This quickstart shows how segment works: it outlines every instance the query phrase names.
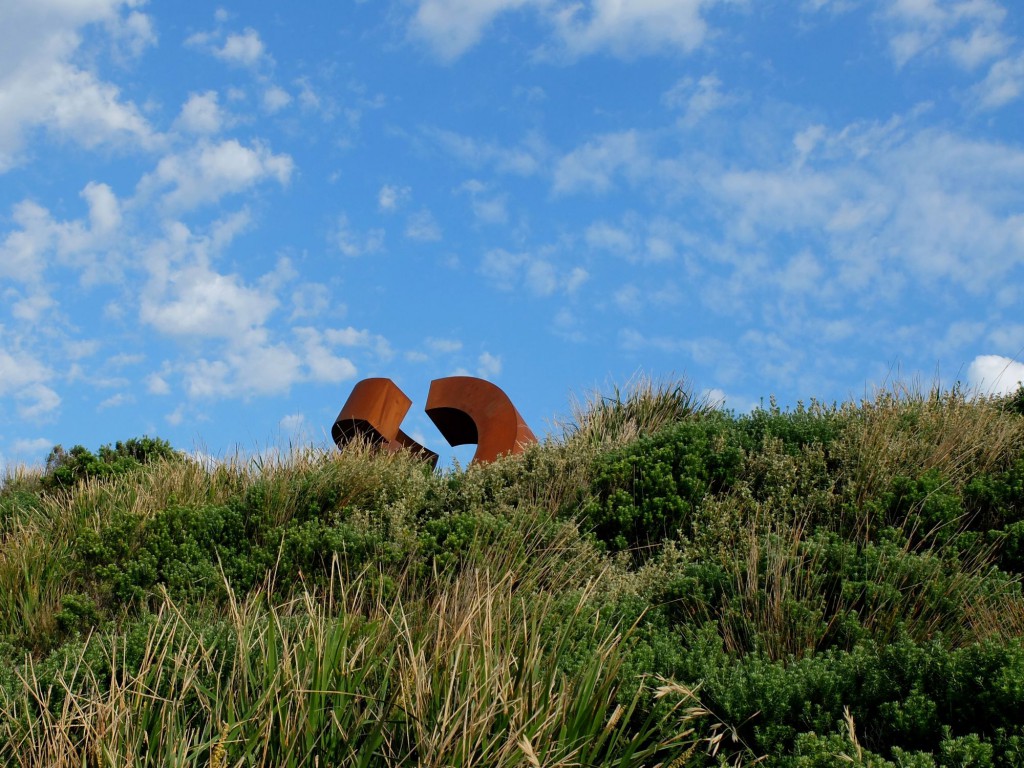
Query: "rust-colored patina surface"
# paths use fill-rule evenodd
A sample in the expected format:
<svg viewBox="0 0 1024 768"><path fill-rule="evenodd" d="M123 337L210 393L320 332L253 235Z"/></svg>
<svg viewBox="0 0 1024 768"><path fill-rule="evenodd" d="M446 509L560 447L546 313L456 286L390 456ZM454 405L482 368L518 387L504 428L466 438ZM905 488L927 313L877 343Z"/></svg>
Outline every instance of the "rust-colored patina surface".
<svg viewBox="0 0 1024 768"><path fill-rule="evenodd" d="M425 411L451 446L477 443L477 449L473 458L474 462L490 462L504 454L520 452L528 445L538 441L508 397L499 387L485 380L466 376L455 376L433 380L431 384Z"/></svg>
<svg viewBox="0 0 1024 768"><path fill-rule="evenodd" d="M493 461L501 455L519 453L537 440L506 394L494 384L474 377L457 376L433 380L429 391L426 412L450 445L478 444L472 461L484 463ZM339 448L357 437L369 440L391 451L409 450L435 465L439 456L418 443L399 428L411 405L411 401L394 382L386 378L369 378L357 383L332 427L332 437Z"/></svg>
<svg viewBox="0 0 1024 768"><path fill-rule="evenodd" d="M438 455L418 443L400 429L400 425L411 406L412 401L392 380L385 378L369 378L358 382L340 412L332 428L332 438L339 447L357 437L382 445L392 452L409 450L436 466Z"/></svg>

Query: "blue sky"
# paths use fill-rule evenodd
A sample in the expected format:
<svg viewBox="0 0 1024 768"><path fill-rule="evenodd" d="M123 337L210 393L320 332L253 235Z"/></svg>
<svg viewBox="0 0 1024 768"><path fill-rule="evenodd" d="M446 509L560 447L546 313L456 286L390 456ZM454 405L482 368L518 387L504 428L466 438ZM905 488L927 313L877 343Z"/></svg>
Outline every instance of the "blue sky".
<svg viewBox="0 0 1024 768"><path fill-rule="evenodd" d="M645 375L688 378L695 388L741 412L774 394L780 402L856 399L888 378L958 381L982 391L1010 391L1024 373L1024 10L1007 0L424 0L223 4L121 0L2 0L0 24L0 465L41 461L54 443L98 445L146 433L217 455L324 438L356 380L390 376L415 402L403 428L431 448L451 455L422 410L431 379L457 373L482 376L503 387L539 435L568 413L570 399Z"/></svg>

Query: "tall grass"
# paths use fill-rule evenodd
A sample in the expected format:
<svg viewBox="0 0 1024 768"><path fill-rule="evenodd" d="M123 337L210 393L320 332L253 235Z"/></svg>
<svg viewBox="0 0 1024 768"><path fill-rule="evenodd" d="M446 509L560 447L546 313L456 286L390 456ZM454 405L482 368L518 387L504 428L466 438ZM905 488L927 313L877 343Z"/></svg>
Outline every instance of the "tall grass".
<svg viewBox="0 0 1024 768"><path fill-rule="evenodd" d="M302 591L287 603L274 604L263 590L229 602L223 632L212 635L184 609L166 596L147 632L139 660L130 663L116 636L90 638L44 683L30 662L20 679L21 693L12 696L0 689L0 761L9 766L239 765L256 766L371 765L467 765L506 766L649 765L675 757L690 744L684 739L653 739L653 723L632 722L643 688L622 702L618 674L629 628L595 636L595 652L581 673L572 679L558 670L557 657L572 640L565 633L546 637L541 630L552 596L523 592L514 573L471 572L454 577L430 599L382 601L379 591L366 589L371 573L346 579L339 568L325 593ZM101 653L105 674L97 675L94 651Z"/></svg>
<svg viewBox="0 0 1024 768"><path fill-rule="evenodd" d="M574 445L578 444L608 448L626 443L680 421L701 416L715 410L716 405L706 397L696 395L691 384L685 380L657 379L639 373L624 386L613 385L609 394L594 392L581 401L577 399L572 402L570 418L560 426L567 442Z"/></svg>
<svg viewBox="0 0 1024 768"><path fill-rule="evenodd" d="M1024 743L1024 696L1018 682L1024 666L1024 495L1024 418L1001 400L895 386L857 404L735 416L714 409L685 383L642 379L579 403L558 436L493 464L436 472L414 458L355 443L340 451L305 446L212 462L165 460L55 488L40 471L17 470L0 488L0 764L15 766L573 766L830 765L849 760L865 764L926 766L976 740L995 754L993 765L1015 765L1015 738ZM965 708L984 714L991 726L971 726L941 691L957 686ZM638 549L613 552L622 529ZM221 532L253 539L240 548Z"/></svg>
<svg viewBox="0 0 1024 768"><path fill-rule="evenodd" d="M856 404L847 404L843 410L849 425L837 448L845 465L853 498L858 505L880 492L899 474L915 474L936 470L956 488L961 488L978 474L1003 469L1024 452L1024 419L1003 407L1002 399L973 395L960 389L923 391L919 386L895 384Z"/></svg>

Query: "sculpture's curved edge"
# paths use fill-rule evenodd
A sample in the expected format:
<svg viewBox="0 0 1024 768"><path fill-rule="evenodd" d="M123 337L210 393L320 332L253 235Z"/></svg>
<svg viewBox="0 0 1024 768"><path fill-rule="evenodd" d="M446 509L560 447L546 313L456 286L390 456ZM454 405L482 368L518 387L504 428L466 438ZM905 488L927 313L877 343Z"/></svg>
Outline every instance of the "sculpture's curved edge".
<svg viewBox="0 0 1024 768"><path fill-rule="evenodd" d="M332 426L332 438L339 449L359 436L375 444L383 446L390 452L407 451L436 467L438 455L418 443L400 429L400 425L411 406L412 400L389 378L368 378L357 383Z"/></svg>
<svg viewBox="0 0 1024 768"><path fill-rule="evenodd" d="M393 381L387 378L366 378L356 384L338 415L332 428L332 437L339 446L350 441L357 435L369 438L372 442L390 442L396 439L401 423L413 403Z"/></svg>
<svg viewBox="0 0 1024 768"><path fill-rule="evenodd" d="M455 376L432 380L425 411L448 442L454 446L476 442L477 449L472 462L489 463L502 455L521 453L528 445L538 442L534 434L506 394L496 385L483 379L466 376Z"/></svg>

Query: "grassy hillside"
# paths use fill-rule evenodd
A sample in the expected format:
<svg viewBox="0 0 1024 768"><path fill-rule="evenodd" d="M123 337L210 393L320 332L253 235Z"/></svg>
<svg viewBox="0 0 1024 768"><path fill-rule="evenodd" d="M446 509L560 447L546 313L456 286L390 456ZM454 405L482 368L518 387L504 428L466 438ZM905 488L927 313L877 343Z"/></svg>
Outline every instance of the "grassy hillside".
<svg viewBox="0 0 1024 768"><path fill-rule="evenodd" d="M54 451L46 468L8 476L0 493L0 764L7 766L707 766L1024 766L1024 396L974 400L955 393L886 392L867 402L782 412L773 406L741 417L707 408L681 387L654 385L597 399L580 407L560 437L492 465L435 473L409 457L379 455L363 445L338 451L298 450L282 460L202 466L157 440L132 440L99 450Z"/></svg>

